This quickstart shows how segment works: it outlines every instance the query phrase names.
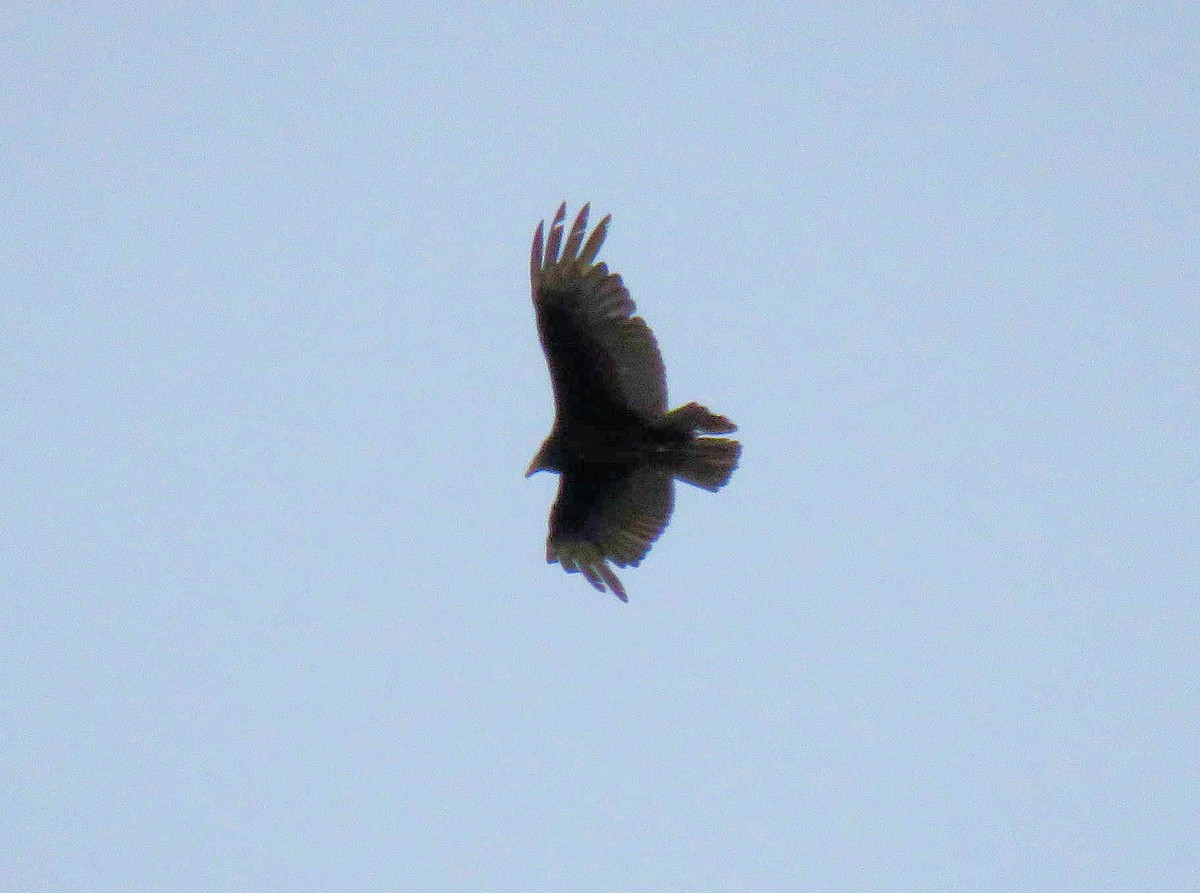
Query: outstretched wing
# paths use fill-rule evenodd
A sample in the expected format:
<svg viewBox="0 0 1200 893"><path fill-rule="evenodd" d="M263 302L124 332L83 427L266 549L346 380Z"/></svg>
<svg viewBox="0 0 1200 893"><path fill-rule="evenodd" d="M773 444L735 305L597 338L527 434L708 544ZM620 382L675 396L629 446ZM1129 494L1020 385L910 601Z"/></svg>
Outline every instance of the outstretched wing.
<svg viewBox="0 0 1200 893"><path fill-rule="evenodd" d="M592 586L601 591L610 590L622 601L627 601L626 592L608 562L620 567L637 566L667 525L673 506L673 480L669 470L644 463L630 468L590 468L565 472L561 476L558 498L551 512L546 561L560 563L568 573L581 572Z"/></svg>
<svg viewBox="0 0 1200 893"><path fill-rule="evenodd" d="M541 342L547 359L560 418L568 421L630 409L647 420L659 417L666 411L666 382L661 356L652 332L641 317L632 315L636 307L619 275L608 272L606 264L594 262L607 233L610 216L605 216L585 241L589 207L585 204L574 221L564 244L565 202L554 217L547 235L539 222L531 250L531 285Z"/></svg>

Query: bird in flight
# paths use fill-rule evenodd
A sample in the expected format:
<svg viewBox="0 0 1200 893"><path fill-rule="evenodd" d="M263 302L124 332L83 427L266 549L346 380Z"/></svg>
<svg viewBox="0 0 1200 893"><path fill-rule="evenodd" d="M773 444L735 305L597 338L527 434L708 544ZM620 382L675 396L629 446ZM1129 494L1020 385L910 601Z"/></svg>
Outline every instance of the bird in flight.
<svg viewBox="0 0 1200 893"><path fill-rule="evenodd" d="M539 222L532 243L530 275L538 331L549 369L557 412L552 428L525 475L544 470L560 474L559 492L550 514L546 554L548 563L559 563L567 573L581 573L599 592L609 590L624 603L629 598L611 566L637 566L663 531L672 513L675 479L715 492L727 483L738 462L741 444L728 438L705 436L736 431L734 423L695 402L667 411L665 370L656 341L620 278L596 259L607 233L611 215L605 216L585 240L590 205L585 204L568 231L565 227L565 203L558 208L547 233Z"/></svg>

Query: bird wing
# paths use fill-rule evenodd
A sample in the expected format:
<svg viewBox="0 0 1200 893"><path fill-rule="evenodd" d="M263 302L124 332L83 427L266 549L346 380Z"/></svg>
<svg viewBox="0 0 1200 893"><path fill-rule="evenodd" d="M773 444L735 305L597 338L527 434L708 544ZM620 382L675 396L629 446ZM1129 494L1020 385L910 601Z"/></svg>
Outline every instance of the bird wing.
<svg viewBox="0 0 1200 893"><path fill-rule="evenodd" d="M587 467L564 472L561 476L558 496L551 513L547 549L547 562L559 562L567 573L581 572L591 585L601 591L607 588L623 601L627 601L626 592L608 562L620 567L637 566L666 527L673 509L673 480L669 470L645 462L631 467Z"/></svg>
<svg viewBox="0 0 1200 893"><path fill-rule="evenodd" d="M551 375L558 411L574 419L626 409L651 420L666 412L666 381L662 358L652 332L641 317L632 315L636 307L619 275L610 273L605 264L594 262L608 231L610 216L605 216L584 242L590 205L585 204L575 219L564 243L565 203L558 209L547 234L539 222L531 250L531 283L540 336Z"/></svg>

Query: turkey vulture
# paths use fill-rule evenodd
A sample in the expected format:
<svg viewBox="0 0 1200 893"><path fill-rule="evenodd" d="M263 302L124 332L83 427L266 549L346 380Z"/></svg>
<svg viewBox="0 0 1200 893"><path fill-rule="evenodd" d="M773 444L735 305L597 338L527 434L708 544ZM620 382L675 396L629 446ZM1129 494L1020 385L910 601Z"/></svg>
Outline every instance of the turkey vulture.
<svg viewBox="0 0 1200 893"><path fill-rule="evenodd" d="M667 412L665 372L655 338L642 317L632 315L636 307L620 277L595 260L607 233L611 215L604 217L585 241L589 208L585 203L564 239L565 202L558 210L546 236L543 221L536 227L531 254L531 285L540 339L547 359L556 405L555 422L525 476L544 470L560 473L558 496L550 514L546 562L559 562L567 573L579 572L599 591L610 590L624 603L628 595L609 564L637 566L666 526L672 510L675 478L715 493L728 481L738 461L741 446L731 439L699 436L732 432L736 425L694 402Z"/></svg>

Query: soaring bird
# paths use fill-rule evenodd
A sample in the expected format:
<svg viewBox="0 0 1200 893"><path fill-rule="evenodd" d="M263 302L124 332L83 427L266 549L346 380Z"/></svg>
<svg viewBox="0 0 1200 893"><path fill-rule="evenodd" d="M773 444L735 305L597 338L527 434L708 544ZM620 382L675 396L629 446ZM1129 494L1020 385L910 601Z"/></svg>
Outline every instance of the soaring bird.
<svg viewBox="0 0 1200 893"><path fill-rule="evenodd" d="M585 204L568 231L564 231L566 204L560 205L547 233L542 220L536 228L531 251L531 287L539 334L549 369L556 406L554 425L529 467L526 477L544 469L560 474L558 496L550 514L546 553L548 564L557 562L569 573L581 573L593 587L627 601L627 593L611 567L637 566L663 531L672 513L675 479L715 492L726 484L738 462L741 445L732 439L708 436L737 430L729 419L693 402L667 412L665 371L657 343L620 278L596 259L606 236L612 215L605 216L585 240L590 205Z"/></svg>

